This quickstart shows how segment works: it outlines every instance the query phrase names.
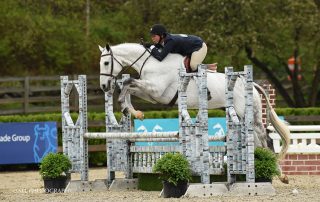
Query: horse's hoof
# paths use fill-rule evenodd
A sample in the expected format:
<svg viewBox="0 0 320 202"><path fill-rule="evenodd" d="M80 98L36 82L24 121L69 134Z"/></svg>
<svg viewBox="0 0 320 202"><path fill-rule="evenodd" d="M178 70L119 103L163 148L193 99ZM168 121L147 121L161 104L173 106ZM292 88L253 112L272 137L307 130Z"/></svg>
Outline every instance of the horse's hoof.
<svg viewBox="0 0 320 202"><path fill-rule="evenodd" d="M138 119L143 120L144 119L144 115L143 112L139 111L137 111L135 117Z"/></svg>

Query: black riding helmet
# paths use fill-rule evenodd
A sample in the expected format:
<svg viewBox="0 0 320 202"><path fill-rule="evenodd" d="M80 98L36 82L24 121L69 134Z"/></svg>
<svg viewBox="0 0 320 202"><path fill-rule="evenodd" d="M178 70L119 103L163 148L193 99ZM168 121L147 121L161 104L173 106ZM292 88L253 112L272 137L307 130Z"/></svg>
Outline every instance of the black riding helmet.
<svg viewBox="0 0 320 202"><path fill-rule="evenodd" d="M162 36L162 35L166 35L167 31L165 27L161 24L155 24L151 27L150 32L150 34Z"/></svg>

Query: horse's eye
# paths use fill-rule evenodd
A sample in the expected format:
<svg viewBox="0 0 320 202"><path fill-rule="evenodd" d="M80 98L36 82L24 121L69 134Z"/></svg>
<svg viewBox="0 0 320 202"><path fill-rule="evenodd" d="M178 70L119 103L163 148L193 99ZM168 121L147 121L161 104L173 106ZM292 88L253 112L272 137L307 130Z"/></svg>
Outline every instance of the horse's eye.
<svg viewBox="0 0 320 202"><path fill-rule="evenodd" d="M109 65L109 62L107 60L104 64L105 66Z"/></svg>

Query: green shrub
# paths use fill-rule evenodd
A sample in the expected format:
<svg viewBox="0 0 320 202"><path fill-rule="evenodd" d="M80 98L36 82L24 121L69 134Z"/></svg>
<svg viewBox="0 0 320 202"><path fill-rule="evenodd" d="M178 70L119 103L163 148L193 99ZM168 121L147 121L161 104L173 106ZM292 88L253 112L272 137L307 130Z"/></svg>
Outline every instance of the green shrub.
<svg viewBox="0 0 320 202"><path fill-rule="evenodd" d="M43 179L49 179L62 177L67 175L66 174L72 166L70 161L66 155L59 153L50 153L44 157L41 162L40 167L40 175L41 175Z"/></svg>
<svg viewBox="0 0 320 202"><path fill-rule="evenodd" d="M160 175L160 179L167 181L174 184L176 186L178 182L183 181L181 182L189 181L191 178L191 171L189 166L189 162L187 160L182 154L178 153L172 154L174 153L167 153L159 159L156 163L153 168L153 172L159 173Z"/></svg>
<svg viewBox="0 0 320 202"><path fill-rule="evenodd" d="M277 160L276 156L271 150L264 148L256 148L255 151L255 178L258 179L260 178L261 179L271 180L274 176L276 176L280 174L277 166Z"/></svg>
<svg viewBox="0 0 320 202"><path fill-rule="evenodd" d="M90 152L89 155L89 161L90 165L95 166L102 166L106 165L107 161L106 152Z"/></svg>

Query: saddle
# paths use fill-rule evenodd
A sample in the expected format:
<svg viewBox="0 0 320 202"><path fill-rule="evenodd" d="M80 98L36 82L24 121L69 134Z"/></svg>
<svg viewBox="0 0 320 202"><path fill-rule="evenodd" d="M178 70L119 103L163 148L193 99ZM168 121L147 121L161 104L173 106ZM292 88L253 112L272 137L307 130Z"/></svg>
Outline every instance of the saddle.
<svg viewBox="0 0 320 202"><path fill-rule="evenodd" d="M185 57L184 61L184 65L187 73L197 72L199 70L197 69L193 71L191 68L190 63L191 58L189 57ZM172 106L175 102L178 96L178 91L175 96L171 101L169 104L169 106ZM212 99L211 95L211 91L210 93L209 89L207 89L208 95L208 100L211 100ZM208 65L208 69L210 66L212 64ZM209 71L213 71L211 70L209 69Z"/></svg>
<svg viewBox="0 0 320 202"><path fill-rule="evenodd" d="M188 57L185 57L184 61L184 65L187 73L196 72L197 72L197 70L193 71L191 68L190 64L191 58L187 56Z"/></svg>

